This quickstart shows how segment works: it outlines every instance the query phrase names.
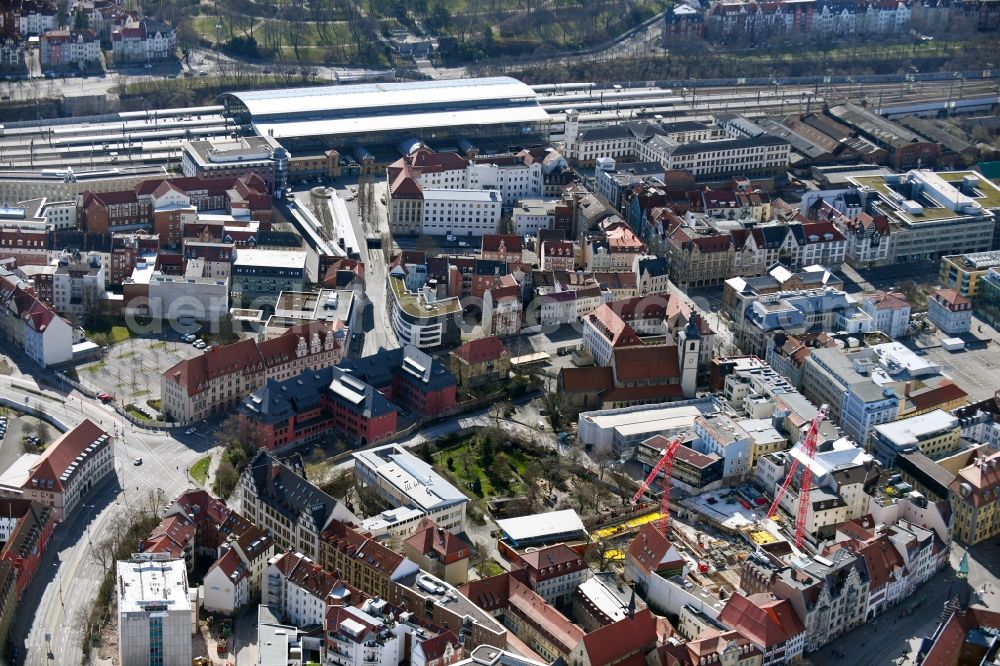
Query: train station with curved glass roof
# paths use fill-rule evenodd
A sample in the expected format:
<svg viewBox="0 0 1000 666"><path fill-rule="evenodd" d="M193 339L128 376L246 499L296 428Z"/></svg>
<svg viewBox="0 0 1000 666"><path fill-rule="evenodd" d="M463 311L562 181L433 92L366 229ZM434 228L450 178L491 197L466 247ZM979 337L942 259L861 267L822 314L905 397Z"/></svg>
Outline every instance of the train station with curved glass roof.
<svg viewBox="0 0 1000 666"><path fill-rule="evenodd" d="M323 86L287 89L225 93L220 98L231 118L261 136L272 136L294 152L361 146L372 151L396 146L404 141L417 139L437 149L455 148L463 138L475 144L488 143L502 148L547 141L550 117L538 103L535 90L509 76L475 79Z"/></svg>

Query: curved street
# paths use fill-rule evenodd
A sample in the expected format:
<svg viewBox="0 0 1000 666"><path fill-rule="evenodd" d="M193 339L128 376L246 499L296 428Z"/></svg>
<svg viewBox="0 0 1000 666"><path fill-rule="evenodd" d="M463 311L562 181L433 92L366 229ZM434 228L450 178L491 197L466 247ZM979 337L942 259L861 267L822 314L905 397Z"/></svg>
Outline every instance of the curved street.
<svg viewBox="0 0 1000 666"><path fill-rule="evenodd" d="M77 392L57 390L19 371L15 363L13 374L0 378L0 394L14 401L42 411L70 427L88 417L115 435L116 474L96 487L67 521L58 525L33 580L19 606L35 612L18 612L12 632L11 645L19 648L26 664L34 665L78 663L82 656L79 618L91 609L104 572L94 555L92 541L134 502L147 501L151 493L157 493L162 500L170 500L188 486L187 469L210 448L196 437L181 441L166 433L144 431L133 426L108 407ZM142 465L133 465L134 458L142 458ZM31 373L42 375L37 369L31 367Z"/></svg>

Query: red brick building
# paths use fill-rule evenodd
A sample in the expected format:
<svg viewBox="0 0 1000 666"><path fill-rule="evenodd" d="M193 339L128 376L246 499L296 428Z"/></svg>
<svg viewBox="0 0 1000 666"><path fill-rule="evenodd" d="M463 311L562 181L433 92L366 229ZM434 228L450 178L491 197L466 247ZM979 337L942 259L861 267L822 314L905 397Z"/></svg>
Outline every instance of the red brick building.
<svg viewBox="0 0 1000 666"><path fill-rule="evenodd" d="M456 382L454 376L442 365L413 347L384 351L371 356L344 362L339 366L310 371L280 381L271 380L243 401L240 411L241 427L253 432L260 445L269 449L314 441L334 434L355 443L366 445L382 441L396 432L399 406L419 416L431 417L447 413L456 405Z"/></svg>
<svg viewBox="0 0 1000 666"><path fill-rule="evenodd" d="M223 211L236 217L244 217L249 213L250 218L269 224L271 220L271 197L264 182L259 178L252 176L247 178L190 178L158 179L143 181L131 190L108 192L95 192L87 190L77 195L77 219L79 228L92 233L103 233L116 230L129 231L139 228L155 230L164 246L175 246L180 240L180 214L183 209L201 211Z"/></svg>

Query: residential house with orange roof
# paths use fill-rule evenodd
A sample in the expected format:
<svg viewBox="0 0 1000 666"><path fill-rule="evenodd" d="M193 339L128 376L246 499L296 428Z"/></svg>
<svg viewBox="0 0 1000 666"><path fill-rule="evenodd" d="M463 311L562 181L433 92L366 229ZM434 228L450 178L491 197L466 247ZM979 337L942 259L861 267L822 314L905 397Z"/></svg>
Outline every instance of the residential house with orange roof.
<svg viewBox="0 0 1000 666"><path fill-rule="evenodd" d="M612 666L618 664L625 666L641 666L646 663L646 655L655 649L662 637L662 630L657 617L649 609L645 608L628 614L625 618L586 634L571 656L571 663L576 663L586 666Z"/></svg>
<svg viewBox="0 0 1000 666"><path fill-rule="evenodd" d="M510 369L510 353L496 336L488 336L470 341L450 352L450 368L459 385L471 387L487 383L507 380Z"/></svg>
<svg viewBox="0 0 1000 666"><path fill-rule="evenodd" d="M539 254L540 267L542 271L553 270L558 270L573 271L575 267L575 247L573 241L547 241L541 243Z"/></svg>
<svg viewBox="0 0 1000 666"><path fill-rule="evenodd" d="M370 533L339 520L333 520L321 535L320 552L320 561L325 569L338 572L345 580L371 596L388 599L393 582L419 570L419 565L415 562L389 548Z"/></svg>
<svg viewBox="0 0 1000 666"><path fill-rule="evenodd" d="M540 548L516 552L511 562L512 570L521 570L524 574L524 582L548 603L562 607L568 607L576 588L591 577L591 569L581 555L564 543L560 543Z"/></svg>
<svg viewBox="0 0 1000 666"><path fill-rule="evenodd" d="M928 310L928 319L944 334L952 336L968 333L971 327L972 309L972 302L954 289L939 289L930 295L927 300Z"/></svg>
<svg viewBox="0 0 1000 666"><path fill-rule="evenodd" d="M197 529L192 519L182 513L173 513L167 515L140 544L139 551L143 553L164 553L172 559L185 559L189 573L194 565L195 549L195 540Z"/></svg>
<svg viewBox="0 0 1000 666"><path fill-rule="evenodd" d="M790 601L763 592L746 596L737 591L728 599L719 616L719 620L728 627L747 637L763 655L763 666L795 663L803 654L805 635L805 628Z"/></svg>
<svg viewBox="0 0 1000 666"><path fill-rule="evenodd" d="M237 406L249 394L265 385L268 379L286 380L307 370L314 370L336 365L343 357L346 350L337 338L336 332L327 330L321 322L309 322L291 327L282 335L263 342L249 339L209 350L192 358L179 362L161 375L161 392L164 416L169 420L185 424L219 414Z"/></svg>
<svg viewBox="0 0 1000 666"><path fill-rule="evenodd" d="M24 454L8 469L0 480L0 497L37 500L52 509L55 521L61 522L70 516L79 504L87 498L94 487L114 471L114 449L111 436L90 420L86 419L49 445L41 455Z"/></svg>
<svg viewBox="0 0 1000 666"><path fill-rule="evenodd" d="M494 577L471 582L460 589L472 602L501 621L523 643L548 662L561 658L572 664L573 654L578 654L582 649L581 645L586 634L582 628L575 624L514 574L505 573Z"/></svg>
<svg viewBox="0 0 1000 666"><path fill-rule="evenodd" d="M607 218L599 224L600 231L584 243L584 265L588 271L601 272L621 272L630 271L636 258L645 254L646 247L632 229L620 218Z"/></svg>
<svg viewBox="0 0 1000 666"><path fill-rule="evenodd" d="M971 545L990 539L1000 534L1000 493L996 492L1000 484L1000 453L979 457L969 465L960 470L949 486L949 498L953 505L955 516L953 524L954 535L964 543Z"/></svg>
<svg viewBox="0 0 1000 666"><path fill-rule="evenodd" d="M862 301L862 309L872 317L875 329L884 333L893 338L904 336L909 328L911 308L904 295L900 292L888 292L877 290L870 294L866 294Z"/></svg>
<svg viewBox="0 0 1000 666"><path fill-rule="evenodd" d="M261 580L263 573L275 551L274 542L267 532L251 523L234 511L220 527L220 532L223 542L218 551L218 557L205 575L203 581L203 604L206 610L230 615L238 611L249 603L261 597Z"/></svg>
<svg viewBox="0 0 1000 666"><path fill-rule="evenodd" d="M420 568L453 585L463 585L468 581L469 560L471 555L472 547L459 536L440 527L432 519L424 517L419 521L413 535L406 539L402 545L403 554L417 564Z"/></svg>
<svg viewBox="0 0 1000 666"><path fill-rule="evenodd" d="M625 556L624 577L651 606L660 609L670 609L669 599L672 593L667 579L686 574L687 567L677 550L657 528L654 521L641 526L633 539L628 545Z"/></svg>
<svg viewBox="0 0 1000 666"><path fill-rule="evenodd" d="M285 623L299 626L318 625L322 626L326 618L327 607L361 602L364 598L362 592L324 569L310 559L290 549L271 558L263 574L261 604L274 606Z"/></svg>

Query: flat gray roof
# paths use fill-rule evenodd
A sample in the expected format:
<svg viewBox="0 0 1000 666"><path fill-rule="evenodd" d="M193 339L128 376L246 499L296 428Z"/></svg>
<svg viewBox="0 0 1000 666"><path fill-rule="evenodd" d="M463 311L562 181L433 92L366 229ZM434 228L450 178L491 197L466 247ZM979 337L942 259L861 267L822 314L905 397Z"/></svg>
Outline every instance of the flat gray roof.
<svg viewBox="0 0 1000 666"><path fill-rule="evenodd" d="M509 77L480 78L397 83L377 83L297 88L263 91L247 91L224 93L241 102L253 116L260 117L348 110L383 109L387 107L444 104L482 100L504 100L521 99L535 101L536 92L524 83Z"/></svg>
<svg viewBox="0 0 1000 666"><path fill-rule="evenodd" d="M520 541L545 537L549 535L557 535L581 532L586 532L584 525L576 511L571 509L562 510L507 519L497 520L497 526L514 541Z"/></svg>

